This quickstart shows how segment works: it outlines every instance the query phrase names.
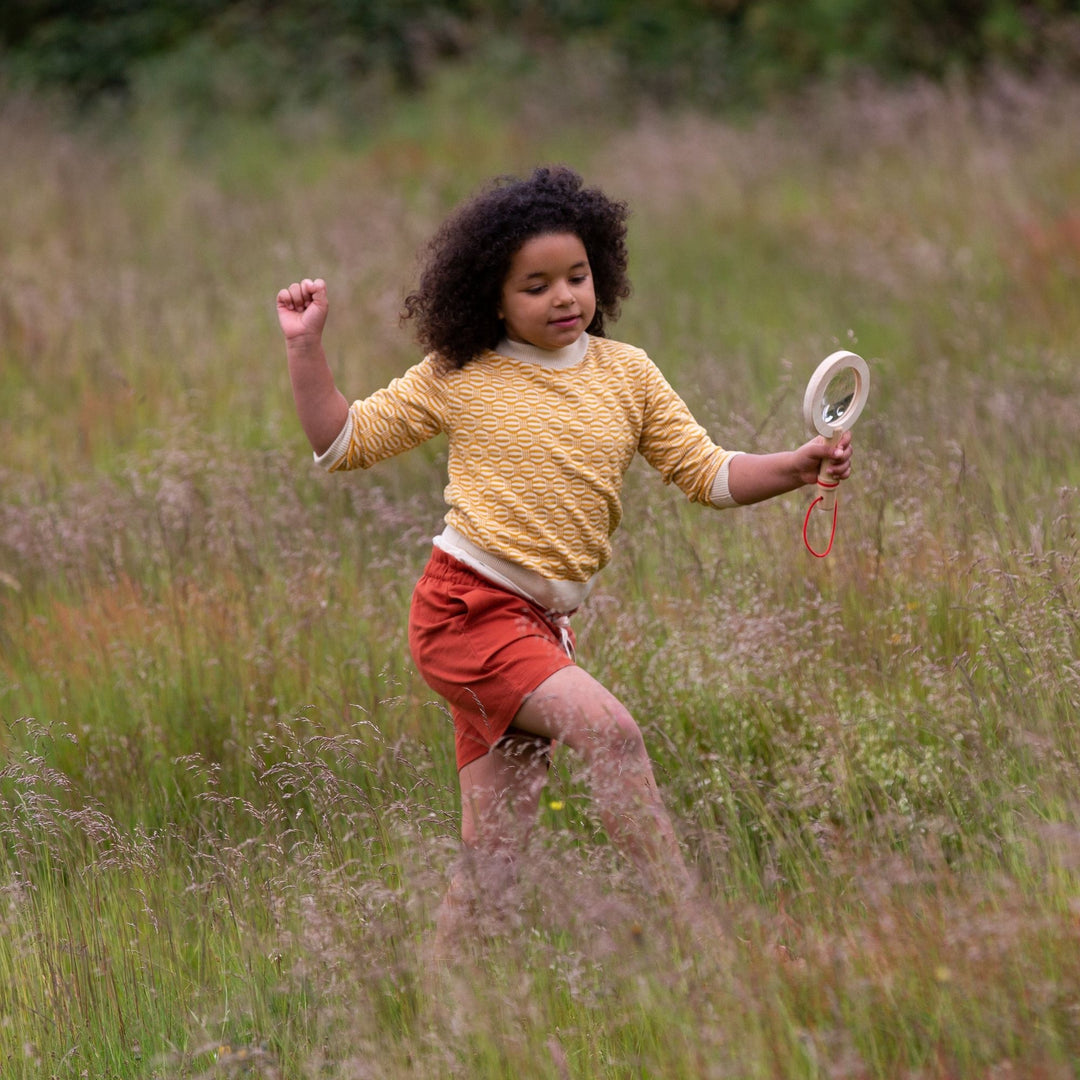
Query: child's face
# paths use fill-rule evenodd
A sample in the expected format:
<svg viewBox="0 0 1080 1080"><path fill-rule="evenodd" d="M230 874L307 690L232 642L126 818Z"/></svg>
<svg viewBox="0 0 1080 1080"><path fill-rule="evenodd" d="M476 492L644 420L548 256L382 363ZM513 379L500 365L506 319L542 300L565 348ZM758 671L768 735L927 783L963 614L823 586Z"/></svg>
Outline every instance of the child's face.
<svg viewBox="0 0 1080 1080"><path fill-rule="evenodd" d="M573 343L592 321L597 308L592 275L584 245L576 234L559 232L537 236L525 242L513 257L509 271L503 285L498 313L504 322L506 335L511 340L550 350L558 349Z"/></svg>

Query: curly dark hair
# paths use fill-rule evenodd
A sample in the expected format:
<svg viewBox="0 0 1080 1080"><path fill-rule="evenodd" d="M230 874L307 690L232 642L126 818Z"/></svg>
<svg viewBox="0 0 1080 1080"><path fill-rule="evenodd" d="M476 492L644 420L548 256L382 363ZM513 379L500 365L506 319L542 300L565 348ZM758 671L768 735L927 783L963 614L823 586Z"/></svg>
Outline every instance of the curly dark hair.
<svg viewBox="0 0 1080 1080"><path fill-rule="evenodd" d="M628 210L625 203L611 199L598 189L584 187L582 178L567 166L538 167L529 178L500 177L452 213L428 245L418 288L405 299L402 320L416 319L417 340L448 364L459 369L485 349L494 348L503 335L503 325L497 313L503 286L514 256L526 241L538 236L563 232L573 233L582 241L589 259L597 303L595 315L586 331L603 337L605 319L617 320L621 300L629 295L626 240Z"/></svg>

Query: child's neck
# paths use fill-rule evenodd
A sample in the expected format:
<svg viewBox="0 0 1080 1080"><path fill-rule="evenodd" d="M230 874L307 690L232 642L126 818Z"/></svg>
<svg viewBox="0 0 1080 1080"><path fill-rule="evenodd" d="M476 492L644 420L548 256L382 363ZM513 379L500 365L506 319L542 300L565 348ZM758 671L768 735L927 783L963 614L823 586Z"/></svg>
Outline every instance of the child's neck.
<svg viewBox="0 0 1080 1080"><path fill-rule="evenodd" d="M588 346L588 334L583 332L577 340L570 345L554 350L543 349L530 344L503 338L495 349L498 354L523 362L534 364L549 369L560 369L574 367L582 361Z"/></svg>

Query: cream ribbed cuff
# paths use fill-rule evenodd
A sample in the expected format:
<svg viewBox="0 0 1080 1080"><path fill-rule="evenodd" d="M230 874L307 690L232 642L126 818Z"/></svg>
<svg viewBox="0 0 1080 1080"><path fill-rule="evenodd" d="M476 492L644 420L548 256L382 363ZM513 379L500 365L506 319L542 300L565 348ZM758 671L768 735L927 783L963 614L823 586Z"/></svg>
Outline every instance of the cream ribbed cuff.
<svg viewBox="0 0 1080 1080"><path fill-rule="evenodd" d="M717 508L728 508L740 505L731 494L729 486L729 470L730 464L734 457L738 456L743 451L732 451L723 461L714 479L710 493L709 500L710 504Z"/></svg>
<svg viewBox="0 0 1080 1080"><path fill-rule="evenodd" d="M350 445L355 424L354 414L351 409L344 425L334 441L323 454L313 454L315 464L325 469L329 469L345 456Z"/></svg>

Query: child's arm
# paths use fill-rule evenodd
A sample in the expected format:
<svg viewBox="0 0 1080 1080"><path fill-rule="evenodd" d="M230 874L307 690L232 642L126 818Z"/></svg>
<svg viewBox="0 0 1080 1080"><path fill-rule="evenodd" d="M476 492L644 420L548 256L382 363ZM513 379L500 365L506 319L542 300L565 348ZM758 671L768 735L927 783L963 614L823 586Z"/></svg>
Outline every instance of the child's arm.
<svg viewBox="0 0 1080 1080"><path fill-rule="evenodd" d="M321 338L328 311L326 283L321 279L306 279L281 290L277 296L277 312L280 326L286 340L288 364L294 399L301 424L316 454L321 455L331 446L348 419L349 404L337 387L326 360Z"/></svg>
<svg viewBox="0 0 1080 1080"><path fill-rule="evenodd" d="M847 478L851 471L851 432L845 432L837 445L831 448L827 446L825 440L819 436L793 451L768 454L740 454L730 459L728 485L732 498L740 505L755 503L817 481L820 463L827 458L831 463L826 471L833 480L840 481Z"/></svg>

